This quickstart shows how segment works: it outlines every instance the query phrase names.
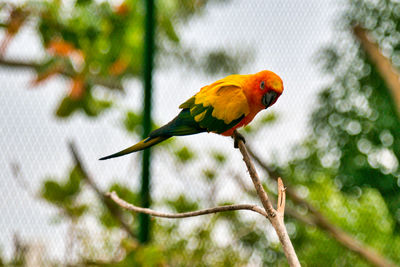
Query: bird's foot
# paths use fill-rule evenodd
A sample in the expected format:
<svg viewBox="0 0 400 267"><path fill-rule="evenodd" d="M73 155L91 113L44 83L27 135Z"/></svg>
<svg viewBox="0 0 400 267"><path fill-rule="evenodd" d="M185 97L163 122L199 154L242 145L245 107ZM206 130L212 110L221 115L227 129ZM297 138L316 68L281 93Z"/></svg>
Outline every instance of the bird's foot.
<svg viewBox="0 0 400 267"><path fill-rule="evenodd" d="M243 143L246 143L246 141L243 135L241 134L236 130L233 133L232 137L234 140L234 148L238 148L239 146L238 147L239 140L243 141Z"/></svg>

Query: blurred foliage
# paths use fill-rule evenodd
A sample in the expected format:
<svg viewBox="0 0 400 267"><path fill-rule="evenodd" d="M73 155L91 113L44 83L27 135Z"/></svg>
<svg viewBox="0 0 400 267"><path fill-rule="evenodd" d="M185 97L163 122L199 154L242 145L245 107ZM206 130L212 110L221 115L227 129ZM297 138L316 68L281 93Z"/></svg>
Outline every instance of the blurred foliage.
<svg viewBox="0 0 400 267"><path fill-rule="evenodd" d="M347 37L345 40L325 49L320 58L325 71L333 76L334 81L332 85L323 90L320 95L320 105L314 113L312 119L313 135L311 139L316 144L309 150L316 151L322 167L334 169L336 185L343 191L351 195L367 188L376 188L385 200L399 231L400 227L400 171L399 167L400 151L400 121L396 112L396 107L387 87L374 66L357 43ZM385 55L392 59L394 67L400 67L396 59L400 51L400 23L398 11L400 7L399 3L387 1L350 1L351 7L343 18L347 22L344 35L348 33L346 28L355 24L360 24L368 29L383 51Z"/></svg>
<svg viewBox="0 0 400 267"><path fill-rule="evenodd" d="M174 153L176 157L181 163L185 163L191 160L195 159L196 154L189 148L186 146L184 146L174 151Z"/></svg>
<svg viewBox="0 0 400 267"><path fill-rule="evenodd" d="M67 76L71 80L68 92L60 103L55 115L65 118L80 110L89 116L97 116L113 105L111 99L99 99L93 95L93 89L100 85L105 86L109 90L123 90L122 82L128 79L140 77L142 70L143 40L144 28L144 1L136 0L128 0L116 3L105 1L82 0L66 3L56 0L50 1L27 1L23 4L18 6L9 1L1 4L1 11L6 14L4 21L0 21L0 26L4 28L7 33L0 44L0 55L5 54L8 45L13 38L28 21L34 20L36 32L41 41L42 48L47 53L34 65L37 74L36 78L32 81L32 85L36 86L54 76L60 74ZM175 62L214 75L223 73L238 72L238 66L243 65L244 59L241 53L230 52L222 50L213 50L207 51L200 57L195 53L196 47L185 47L181 45L179 33L176 29L177 25L202 14L209 1L204 0L181 1L177 0L169 1L157 1L157 15L156 48L159 52L157 57L166 57Z"/></svg>
<svg viewBox="0 0 400 267"><path fill-rule="evenodd" d="M125 130L137 136L142 136L143 126L142 127L143 116L140 112L136 112L132 110L128 110L127 112L126 110L125 116L123 120L123 122ZM155 129L159 127L153 122L152 123L152 129Z"/></svg>
<svg viewBox="0 0 400 267"><path fill-rule="evenodd" d="M60 182L56 182L54 178L49 179L44 181L43 187L41 193L41 197L53 204L61 208L69 218L76 219L83 215L86 210L87 210L88 206L83 204L79 204L76 200L77 197L81 191L82 178L83 178L76 166L70 173L66 181Z"/></svg>
<svg viewBox="0 0 400 267"><path fill-rule="evenodd" d="M144 5L143 1L128 0L113 4L107 1L78 0L67 4L57 0L51 1L28 1L18 6L11 2L2 3L0 7L5 19L0 24L8 34L1 44L0 55L5 55L9 43L25 23L33 21L35 31L40 39L45 56L32 65L37 73L31 85L36 86L57 75L62 75L68 79L69 87L67 93L61 100L55 113L56 117L67 118L79 111L90 117L96 117L109 108L120 108L113 98L109 98L109 94L96 94L95 89L99 86L106 90L121 91L125 80L140 78L142 65ZM69 238L80 251L77 263L90 266L185 266L190 262L199 266L220 265L228 266L245 263L247 259L238 255L238 248L224 248L214 242L215 227L219 220L217 216L204 225L199 225L189 232L183 230L179 221L163 223L155 222L152 235L154 241L146 245L139 245L135 236L121 235L120 224L114 214L121 214L122 220L128 224L133 232L137 231L137 215L122 210L112 202L108 203L90 197L90 187L77 169L73 168L65 178L47 178L42 185L40 196L59 210L55 222L71 224ZM239 67L246 63L249 52L243 53L233 49L226 51L221 49L206 51L200 54L194 46L188 47L182 46L177 26L201 14L209 2L229 2L227 1L197 1L166 0L157 2L157 21L156 44L159 57L167 57L168 61L201 71L209 75L217 75L239 72ZM162 200L157 204L177 212L194 210L204 205L211 205L215 203L205 201L201 204L182 194L177 196ZM190 147L171 141L166 143L176 160L183 168L196 159L197 153ZM124 129L136 136L142 135L142 115L140 111L124 110L122 120ZM140 201L137 193L116 182L105 191L115 191L122 198L130 203L138 205ZM91 234L86 224L90 217L96 219L93 225L105 239L100 242ZM216 165L223 165L228 157L221 152L215 150L212 154ZM210 167L203 172L207 183L219 175ZM14 259L25 259L26 253L14 254ZM238 216L233 216L241 226L245 225ZM111 241L119 238L116 244ZM158 126L153 122L153 129ZM27 65L31 62L21 62ZM191 249L187 248L190 242Z"/></svg>
<svg viewBox="0 0 400 267"><path fill-rule="evenodd" d="M113 201L109 201L108 207L102 209L99 216L99 220L102 225L108 229L120 227L119 223L110 211L119 211L119 207ZM130 203L134 205L139 205L140 203L139 193L131 191L129 188L118 183L113 183L108 190L108 192L115 191L121 198ZM124 220L135 223L131 223L132 229L137 230L138 224L138 220L136 215L132 213L128 213L124 215Z"/></svg>
<svg viewBox="0 0 400 267"><path fill-rule="evenodd" d="M254 133L255 133L258 131L267 124L272 124L276 121L278 117L277 114L272 111L269 111L269 112L263 115L262 115L261 119L255 121L248 125L244 127L244 131L249 134Z"/></svg>
<svg viewBox="0 0 400 267"><path fill-rule="evenodd" d="M340 19L337 38L320 52L317 60L322 71L333 80L319 95L319 104L311 119L312 133L300 144L295 146L289 161L271 166L281 173L285 181L332 222L394 262L400 262L399 246L400 202L399 185L400 121L396 116L394 104L382 79L351 34L350 26L358 23L367 28L396 67L400 67L400 4L394 1L361 1L349 0L345 14ZM62 223L66 217L75 227L74 243L77 248L89 247L90 251L82 249L76 262L80 266L243 266L247 265L268 266L286 266L286 261L277 239L269 234L268 223L261 217L254 218L243 212L232 212L180 220L154 219L151 243L141 246L135 238L123 232L110 209L122 213L121 217L133 230L137 229L137 215L122 210L114 204L107 208L104 202L88 197L89 186L85 186L83 178L74 167L63 180L52 178L45 181L41 189L41 197L61 211ZM123 80L140 77L143 27L143 1L129 0L115 6L106 1L79 0L65 7L60 1L34 1L17 7L11 4L0 4L0 8L9 14L8 18L0 23L7 33L8 42L4 39L0 53L4 52L7 44L26 21L23 17L28 15L37 21L37 32L47 53L39 65L34 84L39 84L55 74L66 73L71 81L71 88L57 109L57 116L68 117L79 109L89 116L96 116L108 108L119 108L110 99L96 99L92 93L99 80L113 80L109 90L120 88ZM209 1L159 0L158 5L158 18L157 41L158 57L171 57L174 62L201 69L206 73L237 72L238 62L245 63L245 53L229 53L220 49L200 56L195 47L184 47L180 42L180 35L177 26L202 13ZM237 199L227 199L222 203L215 203L216 192L234 172L230 163L230 152L214 150L207 154L213 161L204 166L198 166L199 152L188 146L170 140L168 149L158 150L161 155L175 158L177 177L186 171L200 168L197 177L189 177L209 186L210 192L200 191L194 197L184 191L157 201L153 204L156 209L183 212L221 204L238 203ZM320 266L322 262L333 266L370 266L365 260L342 246L323 230L287 217L286 226L303 266ZM281 117L271 111L244 128L246 135L263 140L259 134L261 128L279 121ZM123 117L124 130L136 135L141 135L141 111L125 110ZM116 191L120 197L133 204L139 204L138 193L116 182L105 191ZM257 201L251 188L241 185L238 190L251 202ZM287 206L305 217L311 216L306 207L294 205L289 199ZM272 197L275 184L268 181L265 185ZM14 253L14 260L23 261L25 252ZM92 227L98 230L97 235L89 234ZM103 237L100 242L95 236Z"/></svg>
<svg viewBox="0 0 400 267"><path fill-rule="evenodd" d="M312 132L301 145L294 147L292 160L277 167L291 183L296 185L298 194L307 199L333 222L366 244L374 248L380 253L396 262L400 262L398 251L400 239L400 173L399 169L400 149L400 121L396 111L396 106L384 81L357 41L352 35L351 26L359 24L366 28L378 42L384 54L392 60L394 67L400 67L396 59L400 51L400 19L399 15L400 3L393 1L349 1L348 7L345 13L340 19L336 41L320 51L317 60L323 72L332 78L332 83L321 91L319 98L319 105L313 113L311 120ZM296 235L292 236L300 258L312 267L319 262L329 262L336 266L369 266L366 262L343 248L319 230L295 222ZM308 211L303 207L296 208L307 217ZM315 250L315 243L321 244Z"/></svg>
<svg viewBox="0 0 400 267"><path fill-rule="evenodd" d="M174 210L174 211L179 213L193 211L197 210L199 207L197 203L188 199L185 195L181 194L176 199L170 200L169 199L165 200L165 203Z"/></svg>

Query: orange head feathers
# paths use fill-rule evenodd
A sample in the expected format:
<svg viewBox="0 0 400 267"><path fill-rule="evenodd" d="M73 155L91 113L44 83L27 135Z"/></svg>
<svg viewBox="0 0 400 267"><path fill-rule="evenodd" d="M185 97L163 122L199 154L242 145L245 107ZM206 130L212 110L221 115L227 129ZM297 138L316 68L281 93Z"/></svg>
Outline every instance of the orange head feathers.
<svg viewBox="0 0 400 267"><path fill-rule="evenodd" d="M250 106L254 112L258 112L271 106L274 104L282 93L284 88L283 83L281 79L278 75L273 72L266 70L254 74L248 75L246 80L246 84L243 88Z"/></svg>

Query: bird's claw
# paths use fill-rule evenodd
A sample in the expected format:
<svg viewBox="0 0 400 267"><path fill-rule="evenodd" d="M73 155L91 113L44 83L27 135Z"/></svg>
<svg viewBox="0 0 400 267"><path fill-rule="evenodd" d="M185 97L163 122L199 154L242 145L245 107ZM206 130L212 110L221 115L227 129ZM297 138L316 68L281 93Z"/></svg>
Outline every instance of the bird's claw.
<svg viewBox="0 0 400 267"><path fill-rule="evenodd" d="M243 135L238 132L235 130L233 133L232 137L234 140L234 148L238 148L239 147L238 142L239 144L239 140L243 141L243 143L246 143L246 141Z"/></svg>

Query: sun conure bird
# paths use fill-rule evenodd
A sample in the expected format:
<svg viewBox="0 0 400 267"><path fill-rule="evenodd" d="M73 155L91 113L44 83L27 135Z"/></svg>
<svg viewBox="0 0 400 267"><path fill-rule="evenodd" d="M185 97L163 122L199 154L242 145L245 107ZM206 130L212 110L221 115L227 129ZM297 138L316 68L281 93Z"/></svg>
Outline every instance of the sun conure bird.
<svg viewBox="0 0 400 267"><path fill-rule="evenodd" d="M269 107L275 103L283 91L283 83L280 77L271 71L264 70L255 74L245 75L230 75L209 85L202 87L198 93L179 106L181 112L171 121L167 124L151 132L147 138L132 146L126 149L111 155L99 159L103 160L122 156L134 152L142 150L157 144L173 136L179 136L190 135L205 132L211 132L227 136L232 136L237 128L247 125L251 122L258 112Z"/></svg>

